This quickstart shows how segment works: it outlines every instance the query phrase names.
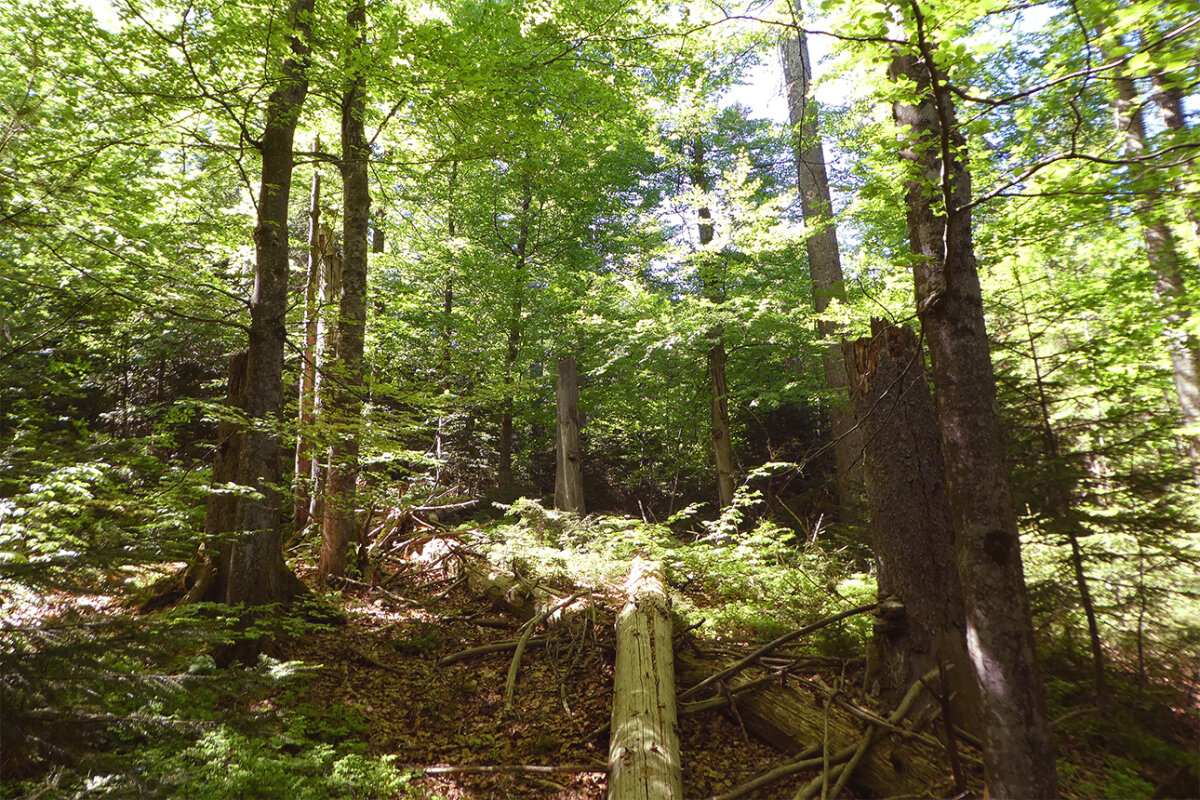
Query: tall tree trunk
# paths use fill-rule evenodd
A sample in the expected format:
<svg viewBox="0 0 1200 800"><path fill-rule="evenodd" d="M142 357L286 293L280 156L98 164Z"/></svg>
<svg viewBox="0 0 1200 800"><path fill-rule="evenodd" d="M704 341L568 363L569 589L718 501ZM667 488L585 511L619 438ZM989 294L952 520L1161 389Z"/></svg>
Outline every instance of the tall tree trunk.
<svg viewBox="0 0 1200 800"><path fill-rule="evenodd" d="M309 520L310 482L312 472L311 433L315 420L316 372L318 313L318 295L325 250L328 243L322 232L320 215L321 177L319 167L314 166L310 197L308 263L305 296L304 343L300 375L298 428L294 477L295 482L293 524L297 533L307 526ZM316 136L313 151L320 151L320 137Z"/></svg>
<svg viewBox="0 0 1200 800"><path fill-rule="evenodd" d="M359 469L359 438L364 391L364 349L370 217L371 202L368 179L369 150L364 131L366 101L363 76L360 67L351 77L343 94L342 117L343 235L344 261L337 331L337 363L333 376L333 405L325 411L334 421L335 433L330 452L318 577L322 584L328 577L345 575L349 550L358 540L355 518L357 480ZM347 22L358 34L354 56L362 56L366 12L364 0L355 0L347 13Z"/></svg>
<svg viewBox="0 0 1200 800"><path fill-rule="evenodd" d="M338 250L332 227L326 222L321 225L321 238L325 243L321 267L314 356L315 371L313 387L314 406L312 414L314 422L326 418L326 410L333 402L332 395L336 390L331 368L336 360L336 330L335 323L341 290L343 266L342 255ZM313 440L311 466L309 477L310 504L308 512L309 519L322 524L324 517L324 505L329 445L325 427L311 431Z"/></svg>
<svg viewBox="0 0 1200 800"><path fill-rule="evenodd" d="M891 78L912 80L920 92L917 105L898 100L894 105L895 120L907 140L901 159L911 164L906 196L918 311L931 357L943 451L947 467L947 493L952 516L967 623L967 642L983 702L986 777L989 794L996 798L1048 798L1058 795L1055 764L1042 684L1036 668L1032 627L1001 423L995 407L996 391L973 245L970 208L971 181L950 92L936 62L919 4L914 0L904 11L915 52L897 51L890 68ZM931 187L941 200L939 210L930 191Z"/></svg>
<svg viewBox="0 0 1200 800"><path fill-rule="evenodd" d="M946 473L933 399L929 391L920 344L910 327L892 327L879 320L872 320L872 337L841 344L854 413L866 447L863 457L873 548L879 564L878 576L880 608L876 616L873 653L878 658L872 669L884 698L894 708L915 681L941 665L953 665L949 679L958 699L955 708L959 720L975 720L978 694L966 646L966 623L954 547L954 535L946 492Z"/></svg>
<svg viewBox="0 0 1200 800"><path fill-rule="evenodd" d="M448 397L451 386L450 379L452 359L453 318L454 296L452 271L448 270L444 285L442 309L443 319L442 326L441 387L443 397ZM447 211L447 233L451 246L457 233L455 211L455 197L458 180L458 160L453 160L449 179ZM435 436L435 455L437 462L435 477L435 486L441 483L446 447L446 427L449 421L445 414L439 414Z"/></svg>
<svg viewBox="0 0 1200 800"><path fill-rule="evenodd" d="M710 434L714 455L719 503L721 508L728 508L734 500L735 485L728 406L728 384L726 376L727 356L724 345L722 324L712 326L708 334L711 343L708 353L709 370L711 381L711 425ZM715 236L711 213L707 205L702 205L698 211L699 252L701 277L705 298L717 305L723 300L722 284L717 274L715 260L719 257L708 248ZM692 145L692 182L694 187L705 194L709 191L704 145L701 136L695 135Z"/></svg>
<svg viewBox="0 0 1200 800"><path fill-rule="evenodd" d="M844 281L825 159L819 128L819 111L812 92L812 72L805 33L797 27L795 36L785 37L781 49L802 212L809 235L805 243L813 290L814 308L818 315L826 311L832 299L844 297ZM825 383L833 398L828 408L837 475L837 485L840 519L844 524L861 522L864 478L861 460L863 441L846 398L846 372L836 345L830 344L822 354ZM828 320L818 320L818 331L823 339L833 339L841 333L838 324Z"/></svg>
<svg viewBox="0 0 1200 800"><path fill-rule="evenodd" d="M1200 343L1188 332L1191 310L1177 243L1164 202L1161 176L1152 168L1145 168L1137 176L1135 212L1142 229L1144 248L1148 263L1156 279L1155 290L1163 309L1166 343L1183 424L1194 430L1200 427ZM1137 88L1132 78L1118 70L1113 81L1116 89L1115 116L1118 132L1123 136L1125 153L1134 158L1144 156L1148 149L1147 134ZM1190 433L1182 437L1196 483L1200 486L1200 434ZM1182 107L1175 116L1170 92L1157 92L1164 109L1164 120L1183 124ZM1117 36L1109 47L1120 48L1123 43Z"/></svg>
<svg viewBox="0 0 1200 800"><path fill-rule="evenodd" d="M579 395L576 363L573 356L563 356L558 359L556 389L556 462L555 509L585 514L582 472L582 458L580 440L580 416L578 408Z"/></svg>
<svg viewBox="0 0 1200 800"><path fill-rule="evenodd" d="M290 54L283 62L279 82L267 100L265 130L258 147L263 161L255 237L255 280L250 305L250 332L243 370L235 360L230 377L230 402L244 412L248 425L230 436L230 481L252 490L239 493L226 508L210 506L206 529L215 534L230 534L214 567L206 599L251 606L292 601L300 584L283 560L281 536L281 452L276 432L280 408L289 272L288 233L288 207L294 162L293 147L295 128L308 89L310 23L315 0L293 0L288 11L288 24L295 32L290 39ZM258 648L252 641L237 655L248 659Z"/></svg>
<svg viewBox="0 0 1200 800"><path fill-rule="evenodd" d="M515 259L515 276L513 289L512 308L505 360L505 374L510 386L502 404L501 430L498 444L499 454L499 466L498 473L500 497L508 502L515 497L512 460L513 456L513 432L514 400L511 385L515 382L522 330L522 319L529 235L529 214L532 202L532 183L527 173L524 180L520 211L518 235L514 251Z"/></svg>

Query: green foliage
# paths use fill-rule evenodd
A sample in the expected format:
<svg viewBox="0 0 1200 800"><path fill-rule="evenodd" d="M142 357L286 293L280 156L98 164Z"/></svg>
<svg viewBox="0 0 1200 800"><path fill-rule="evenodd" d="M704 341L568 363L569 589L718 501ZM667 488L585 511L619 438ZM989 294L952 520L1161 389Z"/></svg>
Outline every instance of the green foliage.
<svg viewBox="0 0 1200 800"><path fill-rule="evenodd" d="M793 533L765 521L734 537L717 523L704 532L673 533L670 528L625 517L594 515L583 518L546 509L533 500L523 499L509 507L509 522L480 531L478 544L498 563L511 564L519 573L596 589L618 586L627 574L629 559L638 554L663 562L676 598L676 610L692 623L704 619L707 630L720 635L771 635L875 596L874 579L848 571L835 555L797 542ZM870 622L856 619L815 639L821 646L840 652L860 652Z"/></svg>

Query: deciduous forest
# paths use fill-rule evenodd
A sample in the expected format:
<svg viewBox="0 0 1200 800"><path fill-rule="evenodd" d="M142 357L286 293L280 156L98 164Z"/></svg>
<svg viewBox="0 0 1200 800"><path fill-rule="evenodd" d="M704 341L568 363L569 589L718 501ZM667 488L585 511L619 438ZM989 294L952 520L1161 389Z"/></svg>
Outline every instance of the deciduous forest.
<svg viewBox="0 0 1200 800"><path fill-rule="evenodd" d="M0 798L760 798L1193 798L1200 793L1200 12L1193 0L745 0L12 0L0 6Z"/></svg>

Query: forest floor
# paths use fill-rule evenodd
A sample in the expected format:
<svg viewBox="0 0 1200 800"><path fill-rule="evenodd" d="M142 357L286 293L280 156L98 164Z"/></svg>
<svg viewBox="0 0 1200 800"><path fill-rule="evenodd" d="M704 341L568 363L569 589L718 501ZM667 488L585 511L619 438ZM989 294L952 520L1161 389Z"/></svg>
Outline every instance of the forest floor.
<svg viewBox="0 0 1200 800"><path fill-rule="evenodd" d="M560 631L551 645L527 648L521 661L512 708L504 707L505 680L513 658L512 648L439 667L438 660L481 645L519 638L522 620L486 606L443 570L415 564L389 572L385 589L351 585L343 587L347 624L303 638L285 648L285 657L322 665L306 684L297 702L345 710L362 722L359 728L373 755L395 754L397 763L428 771L419 783L433 795L451 800L470 798L551 798L555 800L591 800L604 797L612 690L615 598L593 597L585 622ZM736 722L715 711L691 715L680 726L685 797L716 796L787 758L746 734ZM790 797L813 775L801 774L750 797ZM540 774L504 773L519 765L551 768ZM852 673L862 666L847 662L845 668Z"/></svg>
<svg viewBox="0 0 1200 800"><path fill-rule="evenodd" d="M264 668L243 670L244 691L230 670L197 674L225 687L207 700L191 690L188 716L202 726L228 722L245 731L274 730L249 752L261 773L249 768L243 784L265 799L279 795L262 778L290 774L311 775L329 761L313 760L313 743L387 759L412 776L403 789L369 794L396 798L597 800L605 796L615 646L614 617L624 598L598 590L571 607L578 610L554 626L541 626L519 664L511 708L504 698L514 648L441 663L464 650L519 639L524 620L467 589L445 557L423 558L420 535L412 548L394 550L374 573L374 584L347 581L320 597L341 614L337 622L296 624L273 654L280 665L296 664L287 681L252 683ZM1169 684L1137 687L1129 672L1113 670L1115 688L1125 692L1106 720L1095 714L1086 690L1086 670L1054 658L1043 659L1052 716L1061 717L1056 733L1064 798L1198 797L1195 769L1198 741L1195 685L1190 675ZM236 740L215 756L176 740L155 740L139 727L114 738L63 736L71 713L90 726L107 719L78 705L27 731L64 748L61 754L14 775L22 754L8 744L0 798L28 796L38 784L52 788L68 747L82 745L144 796L215 798L250 795L219 783L197 788L191 775L240 767ZM681 758L685 798L716 798L793 756L749 736L739 716L712 710L680 718ZM96 620L117 618L152 626L157 616L134 614L111 594L61 592L28 596L28 602L4 608L6 630L91 630ZM863 692L863 659L816 655L811 643L797 642L791 653L805 655L789 673L790 686L825 684L859 707L875 705ZM704 660L722 666L758 649L761 637L706 637L703 627L683 639ZM204 641L167 646L160 640L145 651L156 654L140 668L152 674L152 659L161 658L176 673L206 657ZM791 798L818 774L808 771L744 795L748 798ZM967 767L968 797L983 796L980 770ZM951 773L944 753L934 748L925 755L944 767L947 784ZM40 792L39 796L131 796L89 792ZM78 775L95 775L98 768L77 757ZM312 797L356 796L313 786ZM301 557L297 568L302 577L313 578L314 566ZM184 719L160 700L154 705L165 718ZM569 597L576 589L562 584L549 588L554 596ZM702 608L706 599L693 588L685 599ZM29 669L46 676L48 668L29 661ZM46 658L63 663L64 656L47 649ZM827 701L815 691L811 701L819 708ZM293 755L309 766L286 767ZM980 754L960 743L967 760Z"/></svg>

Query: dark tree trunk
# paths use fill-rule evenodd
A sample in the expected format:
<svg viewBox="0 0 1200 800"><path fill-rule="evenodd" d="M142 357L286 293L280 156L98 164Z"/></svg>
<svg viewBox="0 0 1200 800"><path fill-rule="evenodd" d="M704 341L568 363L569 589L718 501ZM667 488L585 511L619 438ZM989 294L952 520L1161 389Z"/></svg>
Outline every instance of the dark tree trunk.
<svg viewBox="0 0 1200 800"><path fill-rule="evenodd" d="M885 700L894 707L914 682L941 664L952 665L951 684L959 700L955 707L959 721L973 720L978 699L974 676L966 651L966 624L955 556L953 527L946 495L946 473L935 409L925 376L924 360L916 335L907 327L891 327L876 319L872 322L873 336L841 345L855 415L865 443L864 466L873 548L879 564L879 610L876 617L873 653L878 659L872 670Z"/></svg>
<svg viewBox="0 0 1200 800"><path fill-rule="evenodd" d="M292 601L300 583L283 562L281 535L281 451L276 432L280 409L289 266L288 239L288 206L293 168L293 142L298 117L307 92L310 26L315 0L293 0L287 15L295 33L290 42L291 53L282 66L280 81L266 102L267 120L259 149L263 160L255 239L256 257L255 280L250 306L251 323L244 369L231 369L230 397L246 417L247 425L228 437L230 464L222 465L222 472L254 493L242 492L226 506L224 500L210 504L206 530L213 534L231 534L215 566L207 597L226 603L251 606ZM252 655L253 646L238 654L244 658ZM240 391L235 391L234 380L241 380Z"/></svg>
<svg viewBox="0 0 1200 800"><path fill-rule="evenodd" d="M729 389L726 374L727 355L724 346L722 325L713 325L708 335L711 343L708 354L708 362L711 381L711 422L710 435L714 454L719 504L722 509L732 505L735 493L735 485L728 406ZM714 237L714 228L710 209L706 205L699 207L698 220L700 271L705 298L716 304L721 303L723 292L721 282L716 272L718 255L707 249ZM709 188L703 140L698 134L692 140L692 184L701 192L707 193Z"/></svg>
<svg viewBox="0 0 1200 800"><path fill-rule="evenodd" d="M359 470L359 434L365 385L364 354L370 215L371 201L368 182L368 164L369 152L364 130L366 100L362 72L358 71L351 77L343 96L342 123L343 229L344 262L337 331L337 364L334 370L333 403L325 412L334 422L336 433L331 447L318 578L323 583L329 576L344 576L350 549L359 539L355 520L357 479ZM363 49L362 37L366 14L364 0L355 0L347 13L347 23L360 34L354 51L360 56Z"/></svg>
<svg viewBox="0 0 1200 800"><path fill-rule="evenodd" d="M890 77L911 79L920 93L917 105L897 100L894 106L896 122L907 139L902 158L911 165L906 197L918 312L930 351L950 505L967 620L967 642L983 701L987 786L994 798L1048 798L1058 795L1055 764L1042 684L1035 663L1033 634L1001 423L995 407L996 392L973 244L969 205L971 189L964 144L955 118L951 94L937 65L916 0L904 13L915 32L912 51L897 53L891 65Z"/></svg>
<svg viewBox="0 0 1200 800"><path fill-rule="evenodd" d="M818 107L812 96L812 71L804 31L797 28L796 36L785 38L781 48L800 196L805 225L811 232L806 241L806 251L813 289L814 308L818 315L826 311L832 299L844 297L843 275L826 165L819 129ZM837 485L840 521L849 525L861 521L864 476L861 464L862 440L846 397L846 373L836 345L831 344L823 353L822 362L826 387L834 397L828 409L837 473ZM830 320L818 320L818 333L825 339L832 339L841 333L838 326Z"/></svg>
<svg viewBox="0 0 1200 800"><path fill-rule="evenodd" d="M580 514L586 513L583 491L582 458L580 439L580 416L578 408L578 383L576 361L571 355L558 358L556 389L556 416L557 420L556 459L555 508Z"/></svg>

